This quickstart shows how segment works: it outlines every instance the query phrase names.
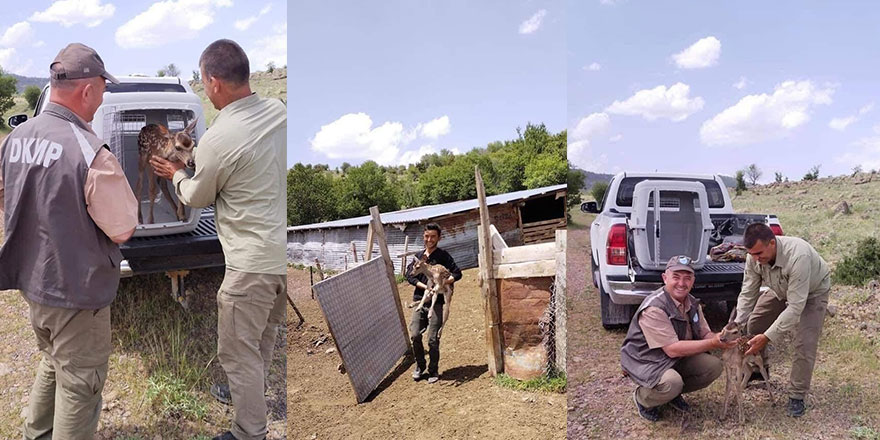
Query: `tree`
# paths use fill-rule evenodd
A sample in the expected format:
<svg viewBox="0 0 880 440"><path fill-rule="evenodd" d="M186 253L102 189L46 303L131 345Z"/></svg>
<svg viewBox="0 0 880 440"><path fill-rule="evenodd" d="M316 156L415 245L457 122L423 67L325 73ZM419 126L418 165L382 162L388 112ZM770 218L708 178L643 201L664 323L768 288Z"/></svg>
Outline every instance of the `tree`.
<svg viewBox="0 0 880 440"><path fill-rule="evenodd" d="M273 61L269 61L266 66L266 71L269 73L273 73L276 67L274 62Z"/></svg>
<svg viewBox="0 0 880 440"><path fill-rule="evenodd" d="M761 170L757 166L755 163L749 165L745 171L745 173L750 182L753 187L757 182L763 174Z"/></svg>
<svg viewBox="0 0 880 440"><path fill-rule="evenodd" d="M746 184L744 178L744 173L741 169L736 172L736 184L735 191L737 196L742 194L743 191L746 191Z"/></svg>
<svg viewBox="0 0 880 440"><path fill-rule="evenodd" d="M24 97L28 103L30 109L34 110L38 99L41 93L41 89L35 85L31 85L26 87L23 93Z"/></svg>
<svg viewBox="0 0 880 440"><path fill-rule="evenodd" d="M369 207L378 206L381 212L388 212L398 210L399 206L394 193L382 169L374 161L367 161L360 165L349 168L347 174L339 180L335 190L337 199L337 212L340 218L347 218L365 215L369 214Z"/></svg>
<svg viewBox="0 0 880 440"><path fill-rule="evenodd" d="M778 183L782 183L784 178L783 174L780 172L775 172L775 182Z"/></svg>
<svg viewBox="0 0 880 440"><path fill-rule="evenodd" d="M570 161L567 179L567 198L566 203L569 213L574 209L578 209L582 201L581 192L584 186L585 172L579 169L571 167Z"/></svg>
<svg viewBox="0 0 880 440"><path fill-rule="evenodd" d="M609 183L604 181L600 182L595 182L590 190L590 193L594 199L598 203L596 204L601 204L608 189Z"/></svg>
<svg viewBox="0 0 880 440"><path fill-rule="evenodd" d="M158 77L163 77L167 76L172 77L176 77L180 75L180 71L175 65L174 63L171 63L166 66L162 67L157 73Z"/></svg>
<svg viewBox="0 0 880 440"><path fill-rule="evenodd" d="M327 221L336 219L336 198L334 192L334 178L321 168L297 163L287 172L287 209L288 225L293 226Z"/></svg>
<svg viewBox="0 0 880 440"><path fill-rule="evenodd" d="M3 114L14 106L14 97L16 93L16 87L17 81L13 76L5 74L1 68L0 71L0 114ZM3 118L0 118L0 127L5 126L6 122Z"/></svg>
<svg viewBox="0 0 880 440"><path fill-rule="evenodd" d="M527 189L531 189L558 184L566 183L568 171L568 161L553 153L544 153L534 157L525 167L525 179L524 183Z"/></svg>
<svg viewBox="0 0 880 440"><path fill-rule="evenodd" d="M811 171L807 172L803 178L803 180L808 181L814 181L818 179L819 177L819 172L821 165L815 165L809 170Z"/></svg>
<svg viewBox="0 0 880 440"><path fill-rule="evenodd" d="M195 68L192 72L192 77L193 81L199 82L201 79L200 74L200 70L196 69Z"/></svg>
<svg viewBox="0 0 880 440"><path fill-rule="evenodd" d="M857 174L862 173L863 170L861 165L857 165L852 168L852 177L855 177Z"/></svg>

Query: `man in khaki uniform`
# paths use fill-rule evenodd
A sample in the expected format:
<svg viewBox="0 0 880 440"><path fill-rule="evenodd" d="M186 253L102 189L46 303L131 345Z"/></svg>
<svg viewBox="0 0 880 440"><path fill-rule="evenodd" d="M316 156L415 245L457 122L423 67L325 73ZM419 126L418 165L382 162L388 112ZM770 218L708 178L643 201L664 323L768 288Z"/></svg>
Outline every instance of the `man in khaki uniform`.
<svg viewBox="0 0 880 440"><path fill-rule="evenodd" d="M744 246L748 248L742 289L738 300L736 322L747 323L747 333L756 335L749 341L750 349L745 353L749 354L761 352L769 342L779 342L783 334L796 329L794 336L794 356L789 386L790 395L788 410L789 416L800 417L805 413L804 397L809 390L819 339L822 329L831 286L830 272L826 263L811 245L802 239L794 237L776 236L768 226L762 223L749 225L744 234ZM765 293L761 294L761 285L770 287Z"/></svg>
<svg viewBox="0 0 880 440"><path fill-rule="evenodd" d="M251 90L249 83L249 62L241 46L230 40L218 40L208 46L202 54L199 63L206 95L220 112L207 132L198 142L195 152L196 171L191 179L183 170L184 163L174 163L155 157L151 162L157 174L172 180L179 199L188 206L203 207L215 203L218 235L225 254L226 273L218 294L218 357L227 375L235 414L231 430L214 439L264 439L267 433L267 407L264 390L279 325L285 321L287 279L286 236L286 108L279 100L258 98ZM215 386L212 394L225 394L223 388Z"/></svg>
<svg viewBox="0 0 880 440"><path fill-rule="evenodd" d="M110 304L116 296L119 280L119 263L122 257L117 244L127 241L137 225L137 203L118 161L88 125L103 100L106 79L115 83L116 79L105 71L103 61L93 49L75 42L61 50L50 66L50 101L39 115L15 128L0 146L0 208L4 219L5 239L0 252L0 290L18 289L28 302L30 319L42 356L26 410L23 438L28 439L94 439L101 408L101 393L106 380L111 349Z"/></svg>
<svg viewBox="0 0 880 440"><path fill-rule="evenodd" d="M632 320L621 350L621 365L624 371L637 385L633 397L640 416L652 422L659 419L659 407L667 403L681 411L689 411L689 406L680 395L707 387L721 375L722 361L706 352L714 348L725 348L735 345L735 342L727 343L720 341L718 333L711 332L696 298L690 295L695 279L691 258L684 256L677 256L670 259L662 276L664 286L644 299Z"/></svg>

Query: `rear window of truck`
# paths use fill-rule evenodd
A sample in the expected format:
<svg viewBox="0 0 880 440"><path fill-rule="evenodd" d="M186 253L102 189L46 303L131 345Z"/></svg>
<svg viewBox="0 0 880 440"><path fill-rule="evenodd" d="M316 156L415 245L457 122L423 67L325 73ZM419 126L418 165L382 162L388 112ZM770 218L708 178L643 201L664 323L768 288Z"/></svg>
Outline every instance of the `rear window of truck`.
<svg viewBox="0 0 880 440"><path fill-rule="evenodd" d="M112 93L143 92L178 92L185 93L186 89L181 84L165 83L127 83L113 84L108 82L107 85L106 91Z"/></svg>
<svg viewBox="0 0 880 440"><path fill-rule="evenodd" d="M632 207L634 187L639 183L645 180L670 180L700 182L704 185L707 193L709 208L724 208L724 203L723 190L714 179L693 179L665 177L625 177L620 183L617 194L616 205L623 207Z"/></svg>

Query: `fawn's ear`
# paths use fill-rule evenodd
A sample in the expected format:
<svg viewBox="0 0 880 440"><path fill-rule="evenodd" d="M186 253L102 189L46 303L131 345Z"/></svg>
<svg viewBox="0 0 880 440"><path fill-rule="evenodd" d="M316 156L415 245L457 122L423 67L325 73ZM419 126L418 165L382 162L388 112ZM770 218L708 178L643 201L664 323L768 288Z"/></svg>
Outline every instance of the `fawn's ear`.
<svg viewBox="0 0 880 440"><path fill-rule="evenodd" d="M185 127L184 131L185 133L191 136L195 128L198 121L198 117L196 117L191 123Z"/></svg>
<svg viewBox="0 0 880 440"><path fill-rule="evenodd" d="M734 322L736 317L737 312L737 308L738 307L734 306L729 319L728 324Z"/></svg>

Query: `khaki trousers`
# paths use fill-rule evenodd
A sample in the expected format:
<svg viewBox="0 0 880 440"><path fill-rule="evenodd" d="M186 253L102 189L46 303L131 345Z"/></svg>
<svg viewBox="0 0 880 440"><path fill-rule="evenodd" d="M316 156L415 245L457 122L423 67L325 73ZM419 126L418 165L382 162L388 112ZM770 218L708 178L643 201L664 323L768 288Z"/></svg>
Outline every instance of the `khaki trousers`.
<svg viewBox="0 0 880 440"><path fill-rule="evenodd" d="M803 311L794 336L793 349L793 358L789 386L790 397L796 399L803 399L809 390L820 336L822 331L829 295L828 291L821 294L808 298ZM760 296L748 320L747 327L748 334L759 334L766 331L786 308L785 302L776 298L772 291L768 291ZM770 363L765 350L765 363Z"/></svg>
<svg viewBox="0 0 880 440"><path fill-rule="evenodd" d="M94 439L102 405L101 394L107 377L109 356L112 348L111 337L110 306L95 310L77 310L45 306L28 300L31 322L42 356L26 409L23 439Z"/></svg>
<svg viewBox="0 0 880 440"><path fill-rule="evenodd" d="M269 371L277 335L278 326L285 322L287 285L287 276L240 272L227 268L224 279L218 292L218 358L227 375L234 408L234 416L231 432L238 440L263 439L267 433L267 405L265 397L265 381Z"/></svg>
<svg viewBox="0 0 880 440"><path fill-rule="evenodd" d="M652 388L641 387L637 388L636 396L638 403L647 408L651 408L665 404L681 394L692 392L706 387L719 377L723 369L721 360L707 353L701 353L696 355L682 358L671 368L664 372L659 383Z"/></svg>

